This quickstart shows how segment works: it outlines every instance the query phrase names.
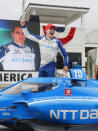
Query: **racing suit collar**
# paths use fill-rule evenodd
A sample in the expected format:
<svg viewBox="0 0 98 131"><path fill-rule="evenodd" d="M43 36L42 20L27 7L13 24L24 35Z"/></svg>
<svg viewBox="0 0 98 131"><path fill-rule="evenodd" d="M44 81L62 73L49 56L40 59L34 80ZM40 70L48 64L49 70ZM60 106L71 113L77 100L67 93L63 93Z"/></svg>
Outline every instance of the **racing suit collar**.
<svg viewBox="0 0 98 131"><path fill-rule="evenodd" d="M48 40L53 40L54 38L55 37L49 38L46 36L45 35L45 39Z"/></svg>
<svg viewBox="0 0 98 131"><path fill-rule="evenodd" d="M19 48L24 48L25 46L26 45L21 45L15 42L14 41L13 45Z"/></svg>

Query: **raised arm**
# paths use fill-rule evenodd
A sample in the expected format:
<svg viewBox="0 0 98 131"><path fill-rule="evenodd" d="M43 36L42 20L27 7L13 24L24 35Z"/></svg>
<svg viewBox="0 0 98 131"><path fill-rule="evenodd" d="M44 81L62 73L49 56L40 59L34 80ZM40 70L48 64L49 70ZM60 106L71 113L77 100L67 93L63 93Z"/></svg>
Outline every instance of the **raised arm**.
<svg viewBox="0 0 98 131"><path fill-rule="evenodd" d="M32 34L33 33L30 33L25 25L25 21L23 19L20 23L22 27L24 35L25 35L25 37L36 42L40 42L38 41L42 38L40 36Z"/></svg>

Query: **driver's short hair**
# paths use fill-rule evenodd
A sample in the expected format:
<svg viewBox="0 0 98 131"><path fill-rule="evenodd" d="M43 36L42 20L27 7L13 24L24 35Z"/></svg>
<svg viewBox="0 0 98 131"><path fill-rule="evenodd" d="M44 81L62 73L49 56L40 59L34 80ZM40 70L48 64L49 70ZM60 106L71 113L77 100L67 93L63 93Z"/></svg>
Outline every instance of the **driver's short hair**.
<svg viewBox="0 0 98 131"><path fill-rule="evenodd" d="M13 33L15 29L17 27L18 27L22 28L20 24L15 24L14 26L13 24L12 31Z"/></svg>

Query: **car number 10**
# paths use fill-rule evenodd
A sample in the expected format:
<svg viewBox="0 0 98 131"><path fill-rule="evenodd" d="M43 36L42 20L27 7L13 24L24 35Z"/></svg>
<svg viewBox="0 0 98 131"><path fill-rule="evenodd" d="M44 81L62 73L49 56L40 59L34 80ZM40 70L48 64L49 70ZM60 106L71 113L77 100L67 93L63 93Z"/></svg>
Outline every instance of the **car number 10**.
<svg viewBox="0 0 98 131"><path fill-rule="evenodd" d="M75 74L75 77L78 78L82 78L82 71L80 70L74 70Z"/></svg>

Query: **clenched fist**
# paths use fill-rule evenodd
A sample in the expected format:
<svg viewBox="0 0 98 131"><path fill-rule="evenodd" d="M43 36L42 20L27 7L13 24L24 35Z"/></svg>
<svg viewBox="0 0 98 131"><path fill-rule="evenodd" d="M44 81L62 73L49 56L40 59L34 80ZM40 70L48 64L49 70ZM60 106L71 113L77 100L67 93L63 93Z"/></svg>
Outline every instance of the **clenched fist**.
<svg viewBox="0 0 98 131"><path fill-rule="evenodd" d="M20 21L21 26L25 26L25 21L23 20Z"/></svg>
<svg viewBox="0 0 98 131"><path fill-rule="evenodd" d="M67 71L66 72L68 71L68 67L66 66L64 66L63 71Z"/></svg>

